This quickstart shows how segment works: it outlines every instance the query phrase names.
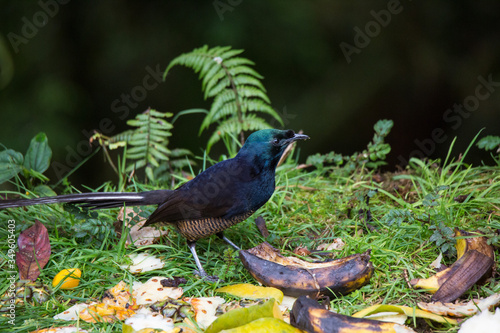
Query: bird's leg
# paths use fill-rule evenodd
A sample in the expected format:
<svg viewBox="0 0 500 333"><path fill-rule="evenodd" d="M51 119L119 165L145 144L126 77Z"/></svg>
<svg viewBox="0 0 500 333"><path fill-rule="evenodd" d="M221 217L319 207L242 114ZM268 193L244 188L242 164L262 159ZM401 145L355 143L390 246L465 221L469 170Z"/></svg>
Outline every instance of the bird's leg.
<svg viewBox="0 0 500 333"><path fill-rule="evenodd" d="M213 282L221 281L220 280L217 276L209 276L205 271L202 266L197 254L195 247L196 246L196 242L188 242L188 246L194 258L196 264L198 268L198 271L193 272L208 281Z"/></svg>
<svg viewBox="0 0 500 333"><path fill-rule="evenodd" d="M238 251L242 249L240 248L227 238L223 233L224 232L220 232L216 234L218 235L217 236L228 243L230 245L235 249Z"/></svg>

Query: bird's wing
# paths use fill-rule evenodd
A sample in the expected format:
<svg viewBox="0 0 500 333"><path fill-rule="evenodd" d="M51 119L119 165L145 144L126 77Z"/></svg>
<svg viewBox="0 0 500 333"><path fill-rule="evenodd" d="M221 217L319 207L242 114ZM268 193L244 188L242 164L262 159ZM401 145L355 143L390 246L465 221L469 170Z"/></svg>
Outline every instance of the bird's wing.
<svg viewBox="0 0 500 333"><path fill-rule="evenodd" d="M246 186L251 183L252 176L248 169L240 162L234 159L224 161L220 162L209 168L189 182L176 189L168 198L149 218L145 225L149 225L160 222L167 223L173 223L184 220L193 220L201 218L220 217L225 217L229 218L235 215L243 213L249 208L247 200L244 194Z"/></svg>

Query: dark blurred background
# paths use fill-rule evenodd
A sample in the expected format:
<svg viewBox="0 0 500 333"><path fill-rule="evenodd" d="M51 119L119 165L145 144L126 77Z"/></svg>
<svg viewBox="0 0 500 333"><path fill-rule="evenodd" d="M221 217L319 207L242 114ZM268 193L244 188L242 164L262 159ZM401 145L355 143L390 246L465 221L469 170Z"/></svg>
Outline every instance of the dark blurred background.
<svg viewBox="0 0 500 333"><path fill-rule="evenodd" d="M314 153L334 151L347 154L362 150L373 135L372 125L379 119L394 119L395 125L388 139L393 149L388 160L390 169L406 162L410 156L444 158L453 138L458 137L453 154L464 151L478 131L485 128L481 135L500 135L500 2L494 0L446 1L271 1L257 0L175 1L1 1L0 18L0 101L1 143L24 154L32 137L41 130L47 133L53 152L53 160L66 166L89 154L82 142L87 140L84 134L103 126L115 133L126 129L126 120L149 107L174 113L191 108L209 108L211 101L203 100L200 81L191 69L176 67L165 81L127 105L123 97L143 85L145 77L158 69L163 70L175 56L206 44L210 46L228 45L246 50L242 55L256 62L255 69L266 78L263 82L274 107L282 116L288 129L302 130L313 139L301 144L301 160ZM210 132L197 136L202 115L180 117L175 126L170 146L188 148L200 156ZM99 153L70 178L73 184L97 186L104 181L116 178ZM467 161L475 163L494 163L488 154L474 147ZM218 145L210 154L215 158L225 149ZM129 112L127 119L116 108L125 105ZM56 179L53 169L48 175Z"/></svg>

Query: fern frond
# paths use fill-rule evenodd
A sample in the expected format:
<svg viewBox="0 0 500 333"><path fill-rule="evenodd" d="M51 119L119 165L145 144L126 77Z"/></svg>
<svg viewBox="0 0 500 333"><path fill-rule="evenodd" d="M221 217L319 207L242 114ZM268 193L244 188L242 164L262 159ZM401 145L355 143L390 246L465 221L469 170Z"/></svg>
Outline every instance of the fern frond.
<svg viewBox="0 0 500 333"><path fill-rule="evenodd" d="M231 134L238 133L246 131L255 131L263 129L267 129L272 128L263 118L258 117L254 114L247 114L241 117L243 118L241 122L236 118L232 118L225 121L219 125L213 133L209 140L207 144L207 151L217 142L224 136Z"/></svg>
<svg viewBox="0 0 500 333"><path fill-rule="evenodd" d="M247 130L253 130L272 127L263 119L255 116L249 117L248 113L265 113L283 124L281 117L271 106L262 82L263 76L253 69L254 62L243 57L239 56L244 50L234 50L227 46L210 48L206 45L190 52L182 54L171 61L164 74L164 78L174 66L179 65L189 67L199 74L199 78L202 82L202 89L205 99L214 98L209 112L205 117L200 127L200 133L214 123L219 123L215 133L211 136L207 148L211 147L213 143L219 141L222 137L231 138L240 136L243 141L243 132Z"/></svg>
<svg viewBox="0 0 500 333"><path fill-rule="evenodd" d="M171 176L172 169L177 169L177 166L185 166L195 163L185 157L193 154L188 149L178 149L171 151L168 147L168 138L172 135L170 131L174 126L166 120L172 117L172 113L164 113L149 109L126 122L133 128L118 134L112 137L107 137L99 133L95 134L91 139L98 140L99 144L112 150L121 147L126 147L125 155L126 161L134 161L126 164L125 171L129 172L136 169L145 168L145 174L152 182L156 176L162 173L156 170L166 170L164 165L168 165L169 177ZM107 157L112 165L113 164L107 153ZM151 167L155 168L154 172Z"/></svg>

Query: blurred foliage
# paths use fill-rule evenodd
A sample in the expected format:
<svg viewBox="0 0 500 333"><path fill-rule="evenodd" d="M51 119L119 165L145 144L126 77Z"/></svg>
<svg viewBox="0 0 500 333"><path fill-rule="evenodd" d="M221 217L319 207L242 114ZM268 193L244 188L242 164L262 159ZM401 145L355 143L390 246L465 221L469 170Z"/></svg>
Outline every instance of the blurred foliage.
<svg viewBox="0 0 500 333"><path fill-rule="evenodd" d="M497 149L496 153L500 153L500 137L498 136L487 136L478 141L477 146L482 149L489 150L493 150Z"/></svg>
<svg viewBox="0 0 500 333"><path fill-rule="evenodd" d="M271 116L283 126L283 121L277 112L270 105L270 101L260 80L264 78L250 66L255 64L250 60L239 56L244 50L234 50L229 47L219 47L209 48L205 45L188 53L182 54L171 61L164 73L165 78L173 66L182 65L191 68L199 74L205 99L212 97L213 101L210 109L207 113L200 128L200 133L214 123L218 126L213 132L207 144L207 152L217 141L224 140L230 156L234 156L238 150L234 138L239 136L241 146L244 142L244 131L254 131L272 128L263 118L256 116L257 111Z"/></svg>
<svg viewBox="0 0 500 333"><path fill-rule="evenodd" d="M308 156L306 163L321 169L328 165L342 165L346 173L350 174L357 169L362 169L366 167L372 169L377 169L386 164L385 160L391 149L390 145L384 141L385 139L390 132L394 124L392 120L379 120L373 127L375 132L372 141L368 143L367 148L360 152L356 152L350 156L344 156L338 153L332 152L323 155L318 153L314 155Z"/></svg>
<svg viewBox="0 0 500 333"><path fill-rule="evenodd" d="M36 181L45 182L49 180L43 173L49 168L52 151L48 143L47 135L41 131L32 139L25 155L12 149L5 149L0 152L0 184L1 184L15 177L20 173L24 177L27 182L28 189L33 189Z"/></svg>
<svg viewBox="0 0 500 333"><path fill-rule="evenodd" d="M305 1L270 2L261 0L243 1L223 12L217 11L212 2L186 1L133 2L105 1L69 2L54 9L45 22L36 22L34 14L48 12L39 4L52 2L1 1L0 32L6 42L7 59L12 59L10 70L13 76L0 92L0 120L3 124L0 142L17 151L22 151L32 137L43 129L51 140L53 160L71 168L76 155L82 160L91 155L78 148L81 142L87 142L95 128L107 136L127 129L126 121L149 107L159 110L181 110L194 107L210 108L210 103L204 100L195 77L177 70L163 83L161 77L170 60L201 45L230 45L236 49L245 49L245 56L255 62L255 69L265 76L264 83L273 106L280 114L286 128L301 129L313 139L301 148L301 160L313 153L341 152L345 156L361 150L372 135L371 126L379 119L392 119L397 125L388 139L392 149L386 160L390 168L419 154L435 158L444 156L453 138L457 136L456 151L461 151L480 128L486 127L484 135L497 135L500 131L500 95L497 85L473 112L453 110L455 104L463 104L467 97L474 96L479 76L486 78L490 75L495 83L500 81L500 53L498 15L500 2L490 0L428 1L400 1L401 10L382 25L376 20L387 7L388 1ZM196 153L208 142L210 132L198 136L197 131L204 118L202 113L179 118L170 141L175 147L185 147ZM69 179L75 185L85 184L96 186L111 178L112 169L103 167L103 160L94 157ZM471 161L492 161L487 151L477 150L468 155ZM349 64L340 46L341 42L354 45L360 52L351 54ZM355 46L370 23L379 29L367 36L364 47ZM435 129L443 130L442 140L432 140ZM224 147L217 143L211 150L216 157ZM452 112L453 122L443 118L448 109ZM53 166L46 171L51 179L55 172ZM7 67L0 63L2 78ZM281 126L269 117L270 125ZM21 38L12 42L12 33ZM31 32L26 21L33 25Z"/></svg>

